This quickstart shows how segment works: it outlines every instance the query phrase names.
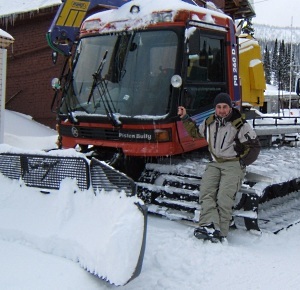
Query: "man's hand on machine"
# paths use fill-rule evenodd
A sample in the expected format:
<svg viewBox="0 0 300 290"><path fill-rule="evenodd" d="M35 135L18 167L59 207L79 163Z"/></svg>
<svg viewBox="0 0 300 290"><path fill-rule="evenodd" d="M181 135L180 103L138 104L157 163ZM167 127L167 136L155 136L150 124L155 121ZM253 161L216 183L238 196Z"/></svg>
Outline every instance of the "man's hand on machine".
<svg viewBox="0 0 300 290"><path fill-rule="evenodd" d="M181 119L187 114L186 111L185 107L181 106L179 106L178 109L178 115Z"/></svg>

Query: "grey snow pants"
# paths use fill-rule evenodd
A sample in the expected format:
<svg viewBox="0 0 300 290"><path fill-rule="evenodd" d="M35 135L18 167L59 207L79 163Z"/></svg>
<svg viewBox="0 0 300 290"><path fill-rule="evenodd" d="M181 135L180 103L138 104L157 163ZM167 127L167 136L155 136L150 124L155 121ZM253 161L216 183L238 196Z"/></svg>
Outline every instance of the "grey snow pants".
<svg viewBox="0 0 300 290"><path fill-rule="evenodd" d="M227 161L222 163L212 162L208 163L205 171L202 177L200 188L200 195L199 199L201 211L199 225L201 226L213 223L216 229L220 230L222 236L227 236L228 233L237 191L240 189L246 170L241 167L239 161Z"/></svg>

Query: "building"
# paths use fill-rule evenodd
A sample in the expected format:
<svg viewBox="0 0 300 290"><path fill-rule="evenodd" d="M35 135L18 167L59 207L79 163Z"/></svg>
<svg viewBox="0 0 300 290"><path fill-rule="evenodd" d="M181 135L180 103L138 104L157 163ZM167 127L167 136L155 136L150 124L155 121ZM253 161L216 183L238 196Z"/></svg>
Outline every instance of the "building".
<svg viewBox="0 0 300 290"><path fill-rule="evenodd" d="M5 105L7 109L30 115L35 120L52 128L55 128L55 115L50 109L54 93L51 87L51 79L60 75L63 62L63 57L59 57L56 65L53 64L51 56L53 52L46 42L46 34L61 2L60 0L50 0L47 7L41 7L41 3L46 1L37 0L27 1L29 4L23 3L26 1L11 0L9 4L0 4L0 28L13 35L15 40L13 45L7 51L7 71L6 100Z"/></svg>
<svg viewBox="0 0 300 290"><path fill-rule="evenodd" d="M276 114L279 112L284 109L299 109L300 105L300 97L294 92L289 92L280 90L280 92L276 87L269 85L267 85L267 89L264 94L265 96L264 105L262 109L263 114L264 113L272 114Z"/></svg>
<svg viewBox="0 0 300 290"><path fill-rule="evenodd" d="M0 30L0 143L4 143L4 125L5 105L6 83L7 59L7 48L13 43L14 39L11 35L1 29Z"/></svg>

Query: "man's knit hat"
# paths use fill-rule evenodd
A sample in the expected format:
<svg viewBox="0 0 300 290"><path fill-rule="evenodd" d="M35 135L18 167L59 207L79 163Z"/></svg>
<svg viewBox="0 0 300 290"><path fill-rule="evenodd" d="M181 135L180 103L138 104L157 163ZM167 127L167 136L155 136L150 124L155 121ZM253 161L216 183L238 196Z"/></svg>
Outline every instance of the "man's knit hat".
<svg viewBox="0 0 300 290"><path fill-rule="evenodd" d="M225 103L229 105L229 107L232 107L232 102L230 96L226 93L219 93L215 98L214 102L214 106L215 108L217 104L221 103Z"/></svg>

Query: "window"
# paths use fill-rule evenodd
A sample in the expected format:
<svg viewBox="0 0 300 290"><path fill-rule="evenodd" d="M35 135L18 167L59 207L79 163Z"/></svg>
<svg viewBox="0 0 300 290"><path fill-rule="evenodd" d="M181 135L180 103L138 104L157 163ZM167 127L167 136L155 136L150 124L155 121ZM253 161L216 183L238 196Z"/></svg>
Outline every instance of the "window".
<svg viewBox="0 0 300 290"><path fill-rule="evenodd" d="M212 108L213 100L218 93L226 91L227 86L226 77L226 65L225 42L225 36L217 32L214 36L211 32L210 34L198 30L195 34L189 37L194 37L193 42L192 54L188 54L186 77L186 85L183 100L183 104L189 111L189 113L195 113L195 112L208 110Z"/></svg>
<svg viewBox="0 0 300 290"><path fill-rule="evenodd" d="M108 35L102 35L83 38L78 47L74 65L72 84L69 86L62 109L67 108L72 111L83 111L84 113L106 115L108 110L111 113L117 113L124 117L135 117L145 115L165 116L168 113L170 101L170 81L175 69L176 58L178 42L177 34L173 31L165 30L156 30L152 31L137 31L132 34Z"/></svg>
<svg viewBox="0 0 300 290"><path fill-rule="evenodd" d="M187 75L187 80L197 82L225 82L225 76L224 69L225 71L224 52L224 45L222 39L215 38L208 36L204 36L200 35L200 49L199 53L193 55L189 55Z"/></svg>

